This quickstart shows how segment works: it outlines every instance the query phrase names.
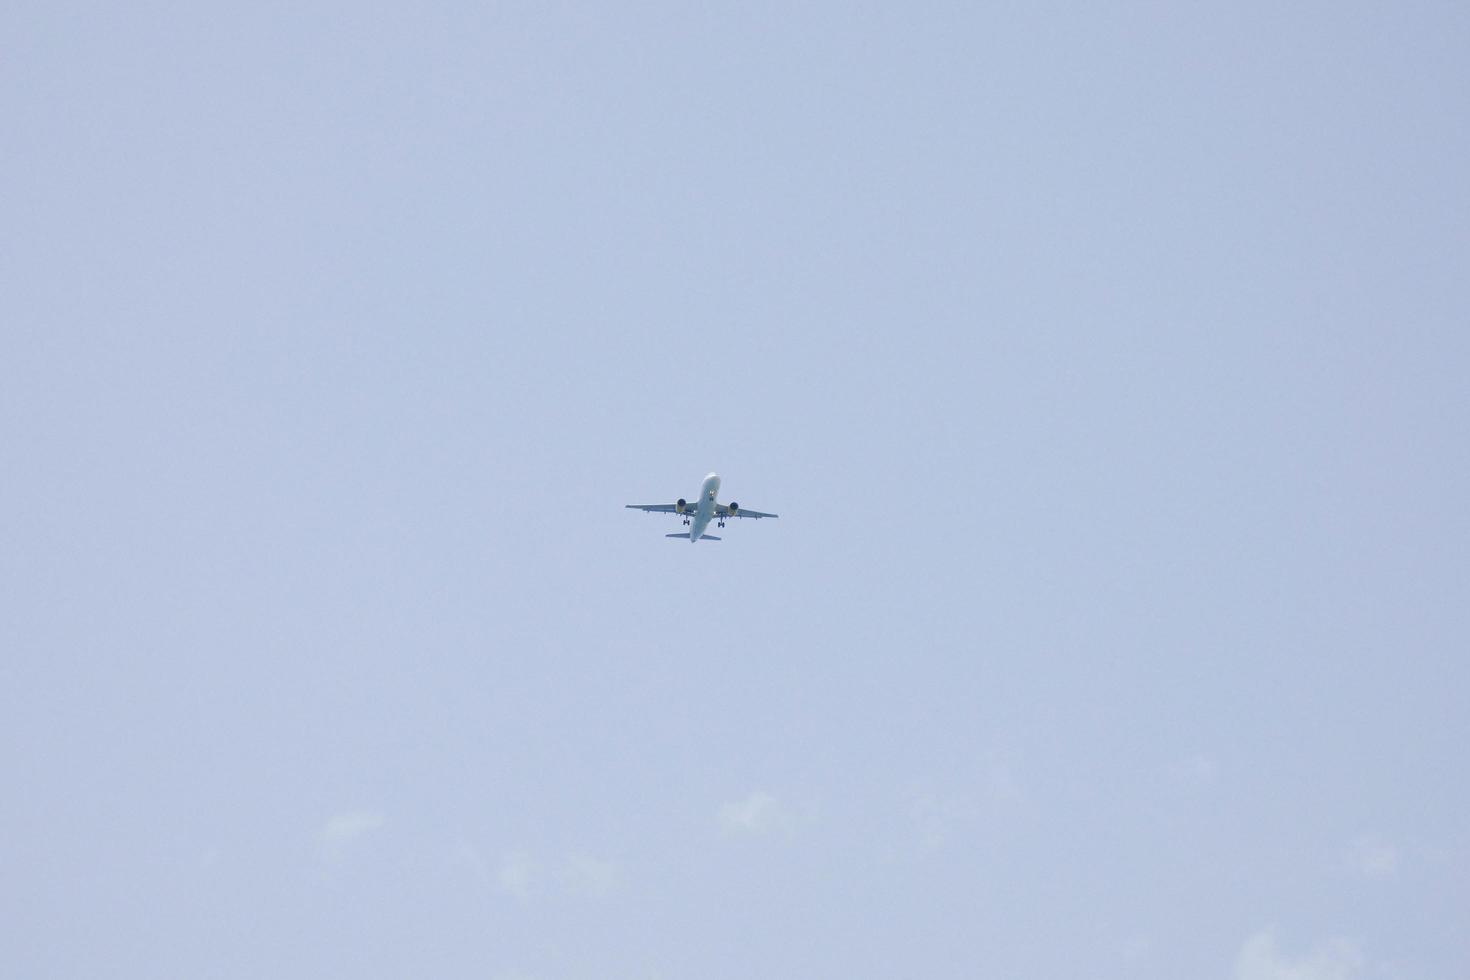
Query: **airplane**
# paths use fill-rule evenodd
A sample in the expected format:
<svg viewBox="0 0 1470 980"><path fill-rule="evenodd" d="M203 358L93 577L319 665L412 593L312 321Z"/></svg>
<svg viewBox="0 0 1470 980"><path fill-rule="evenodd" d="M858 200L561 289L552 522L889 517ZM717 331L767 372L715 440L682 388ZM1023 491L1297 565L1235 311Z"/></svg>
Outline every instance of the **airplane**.
<svg viewBox="0 0 1470 980"><path fill-rule="evenodd" d="M701 540L718 541L722 538L703 533L712 519L717 520L717 527L724 528L727 518L775 518L779 515L743 509L737 503L721 504L716 500L721 481L716 473L711 472L704 479L697 502L691 504L682 497L672 504L626 505L626 508L658 513L675 513L683 516L683 524L691 528L687 532L667 534L668 538L688 539L692 543Z"/></svg>

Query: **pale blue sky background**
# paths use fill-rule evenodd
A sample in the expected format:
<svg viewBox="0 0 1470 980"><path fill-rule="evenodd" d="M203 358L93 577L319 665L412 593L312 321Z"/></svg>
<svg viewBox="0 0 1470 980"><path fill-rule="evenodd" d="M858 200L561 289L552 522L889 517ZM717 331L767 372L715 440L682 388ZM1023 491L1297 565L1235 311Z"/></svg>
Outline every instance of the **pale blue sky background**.
<svg viewBox="0 0 1470 980"><path fill-rule="evenodd" d="M0 9L0 761L0 973L8 977L470 977L504 980L905 977L1454 980L1470 975L1470 713L1467 709L1470 296L1470 8L1458 3L1000 4L81 4L11 0ZM782 514L694 548L661 537L678 525L621 506L688 495L715 468L728 499Z"/></svg>

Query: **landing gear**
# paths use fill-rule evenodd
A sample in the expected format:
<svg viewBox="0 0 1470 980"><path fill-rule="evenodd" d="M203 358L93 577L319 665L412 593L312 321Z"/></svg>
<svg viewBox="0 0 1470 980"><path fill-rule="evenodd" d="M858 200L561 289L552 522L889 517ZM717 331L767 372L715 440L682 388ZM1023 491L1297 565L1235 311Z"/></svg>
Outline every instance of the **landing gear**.
<svg viewBox="0 0 1470 980"><path fill-rule="evenodd" d="M720 528L724 528L725 524L724 520L720 520L717 526Z"/></svg>
<svg viewBox="0 0 1470 980"><path fill-rule="evenodd" d="M691 522L689 518L683 518L683 526L690 526Z"/></svg>

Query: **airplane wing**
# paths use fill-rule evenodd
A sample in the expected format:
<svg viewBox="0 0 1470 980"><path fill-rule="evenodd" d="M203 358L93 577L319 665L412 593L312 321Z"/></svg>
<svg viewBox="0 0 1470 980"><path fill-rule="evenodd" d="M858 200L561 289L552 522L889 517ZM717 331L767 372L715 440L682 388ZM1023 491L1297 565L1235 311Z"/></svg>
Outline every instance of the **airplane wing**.
<svg viewBox="0 0 1470 980"><path fill-rule="evenodd" d="M669 504L658 504L638 505L634 504L626 505L627 509L638 509L647 512L678 513L676 504L671 503ZM686 512L694 511L694 507L691 505L686 508Z"/></svg>
<svg viewBox="0 0 1470 980"><path fill-rule="evenodd" d="M717 508L717 514L721 517L752 518L758 519L763 518L777 518L779 515L750 510L743 507L738 507L732 514L728 505L720 504Z"/></svg>

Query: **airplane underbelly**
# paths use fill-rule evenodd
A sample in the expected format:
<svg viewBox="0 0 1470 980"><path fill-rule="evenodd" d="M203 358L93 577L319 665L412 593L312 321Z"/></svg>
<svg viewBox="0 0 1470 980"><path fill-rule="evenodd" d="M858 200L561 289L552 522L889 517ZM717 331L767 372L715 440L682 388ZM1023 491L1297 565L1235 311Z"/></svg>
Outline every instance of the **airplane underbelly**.
<svg viewBox="0 0 1470 980"><path fill-rule="evenodd" d="M697 510L691 529L691 541L698 539L710 522L712 515L711 510L706 504L702 503Z"/></svg>

